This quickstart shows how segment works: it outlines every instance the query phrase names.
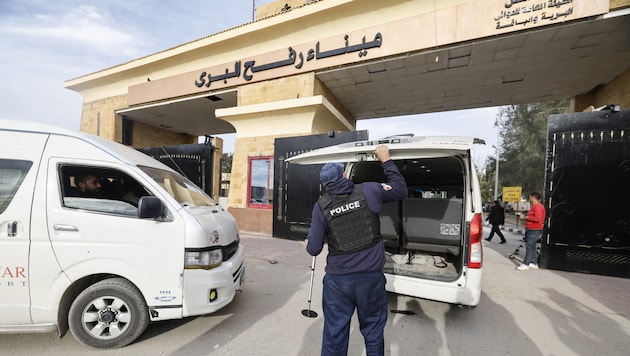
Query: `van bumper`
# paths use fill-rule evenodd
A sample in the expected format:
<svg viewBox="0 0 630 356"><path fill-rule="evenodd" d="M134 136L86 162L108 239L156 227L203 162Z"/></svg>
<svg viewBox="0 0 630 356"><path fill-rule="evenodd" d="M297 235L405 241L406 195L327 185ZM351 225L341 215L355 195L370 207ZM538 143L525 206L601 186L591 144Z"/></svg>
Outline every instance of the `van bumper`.
<svg viewBox="0 0 630 356"><path fill-rule="evenodd" d="M183 285L183 317L207 314L212 313L222 308L230 303L233 299L237 291L242 290L245 280L244 251L242 244L231 259L223 262L220 266L209 270L195 269L184 269Z"/></svg>
<svg viewBox="0 0 630 356"><path fill-rule="evenodd" d="M386 290L394 293L459 305L476 306L480 302L481 291L482 269L470 269L466 268L457 280L451 282L447 282L385 273L386 281Z"/></svg>

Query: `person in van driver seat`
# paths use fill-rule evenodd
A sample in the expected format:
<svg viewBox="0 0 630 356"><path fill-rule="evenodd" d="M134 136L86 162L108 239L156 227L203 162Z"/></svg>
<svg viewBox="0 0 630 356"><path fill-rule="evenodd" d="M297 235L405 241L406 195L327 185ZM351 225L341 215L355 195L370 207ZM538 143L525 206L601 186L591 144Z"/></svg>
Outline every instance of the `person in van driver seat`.
<svg viewBox="0 0 630 356"><path fill-rule="evenodd" d="M380 233L379 213L384 202L403 200L407 194L406 182L392 160L387 146L379 144L374 151L381 163L388 183L367 182L355 185L351 180L345 178L343 174L344 166L338 163L326 163L319 174L326 191L313 207L311 228L307 236L307 251L312 257L321 254L325 238L328 243L328 253L323 284L323 297L324 329L321 355L347 355L351 317L356 309L368 356L384 354L384 329L387 319L387 294L385 288L385 278L382 271L385 261L384 245Z"/></svg>

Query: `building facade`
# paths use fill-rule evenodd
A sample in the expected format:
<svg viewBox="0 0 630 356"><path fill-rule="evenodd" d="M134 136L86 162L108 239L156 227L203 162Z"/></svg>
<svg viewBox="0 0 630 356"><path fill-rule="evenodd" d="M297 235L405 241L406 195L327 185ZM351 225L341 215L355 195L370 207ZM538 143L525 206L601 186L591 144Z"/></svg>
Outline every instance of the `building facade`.
<svg viewBox="0 0 630 356"><path fill-rule="evenodd" d="M293 1L275 1L259 8L254 21L141 58L67 81L64 86L81 94L84 101L80 130L139 148L194 143L199 136L236 133L227 209L236 217L242 231L270 235L272 228L272 202L267 199L269 184L254 182L272 176L274 139L356 129L356 120L571 98L572 110L579 111L612 103L630 108L630 0L413 0L409 1L347 0Z"/></svg>

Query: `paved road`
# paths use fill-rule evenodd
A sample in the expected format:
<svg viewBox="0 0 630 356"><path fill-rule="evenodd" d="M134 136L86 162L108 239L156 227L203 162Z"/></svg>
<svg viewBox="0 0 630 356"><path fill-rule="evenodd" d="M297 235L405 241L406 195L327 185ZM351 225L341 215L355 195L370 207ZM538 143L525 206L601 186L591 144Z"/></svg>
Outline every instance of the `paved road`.
<svg viewBox="0 0 630 356"><path fill-rule="evenodd" d="M627 355L630 334L630 279L543 270L521 272L514 269L518 261L507 257L519 245L520 235L505 231L508 244L499 245L497 240L484 244L484 275L482 299L478 308L468 308L389 294L389 310L407 310L409 314L390 313L386 329L386 355ZM318 259L312 308L321 315L313 319L303 317L300 312L307 304L311 260L300 242L256 236L242 236L242 242L247 249L247 281L245 291L237 295L233 303L217 313L202 317L152 324L138 341L124 349L102 351L87 348L76 342L70 334L60 340L54 334L0 335L0 355L171 355L175 356L206 355L319 355L323 317L321 313L321 282L325 259ZM363 355L362 339L354 319L351 334L350 356Z"/></svg>

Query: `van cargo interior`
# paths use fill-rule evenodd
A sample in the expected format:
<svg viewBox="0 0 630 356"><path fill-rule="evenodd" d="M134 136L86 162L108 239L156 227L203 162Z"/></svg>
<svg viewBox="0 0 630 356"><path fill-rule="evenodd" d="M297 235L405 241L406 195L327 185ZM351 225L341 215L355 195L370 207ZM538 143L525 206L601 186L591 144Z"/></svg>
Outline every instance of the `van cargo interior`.
<svg viewBox="0 0 630 356"><path fill-rule="evenodd" d="M446 157L405 160L395 162L407 182L408 192L407 196L403 201L386 203L380 213L381 231L385 244L387 257L384 272L395 274L446 281L458 279L462 269L464 250L463 238L466 228L463 217L465 180L464 163L459 157ZM360 162L353 167L350 177L356 184L370 181L383 182L387 181L379 162Z"/></svg>

